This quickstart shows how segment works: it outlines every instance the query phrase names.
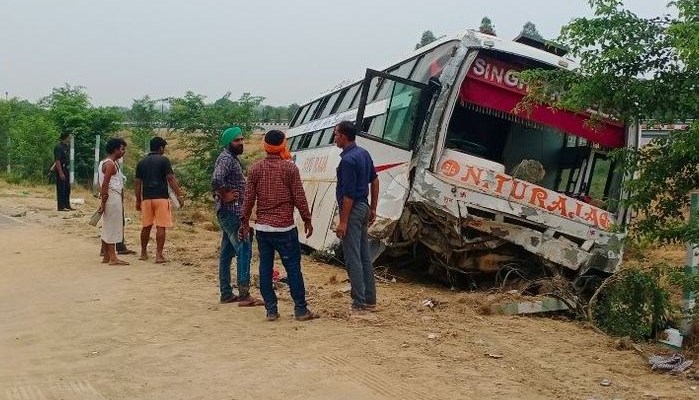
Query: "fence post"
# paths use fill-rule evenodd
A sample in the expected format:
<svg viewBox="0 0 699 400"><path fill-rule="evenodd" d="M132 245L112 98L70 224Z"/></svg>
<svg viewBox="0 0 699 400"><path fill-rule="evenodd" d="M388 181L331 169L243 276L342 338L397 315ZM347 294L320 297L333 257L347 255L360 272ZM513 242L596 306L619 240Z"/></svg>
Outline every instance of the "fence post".
<svg viewBox="0 0 699 400"><path fill-rule="evenodd" d="M94 165L93 167L94 171L93 176L93 190L95 193L99 191L98 170L100 158L100 135L99 133L95 135L94 161Z"/></svg>
<svg viewBox="0 0 699 400"><path fill-rule="evenodd" d="M75 154L74 143L75 139L73 135L70 136L71 139L70 142L70 151L69 156L70 160L69 171L69 183L70 185L74 184L74 168L75 160L74 162Z"/></svg>
<svg viewBox="0 0 699 400"><path fill-rule="evenodd" d="M7 174L10 175L11 173L11 139L8 133L7 144L7 167L6 165Z"/></svg>
<svg viewBox="0 0 699 400"><path fill-rule="evenodd" d="M685 289L683 295L683 308L684 316L680 325L680 330L683 335L688 335L691 331L693 321L694 317L693 312L696 302L696 293L689 289ZM699 263L699 244L695 243L687 243L687 263L685 267L685 276L690 279L696 276L698 272L697 266ZM690 226L697 226L699 223L699 191L694 191L690 193Z"/></svg>

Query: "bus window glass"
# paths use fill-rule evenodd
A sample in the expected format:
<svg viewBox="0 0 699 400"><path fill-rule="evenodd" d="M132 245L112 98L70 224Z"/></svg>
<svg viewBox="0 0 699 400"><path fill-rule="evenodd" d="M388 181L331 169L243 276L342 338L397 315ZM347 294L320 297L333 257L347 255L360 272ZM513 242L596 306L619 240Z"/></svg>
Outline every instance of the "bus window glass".
<svg viewBox="0 0 699 400"><path fill-rule="evenodd" d="M335 93L331 95L325 105L325 106L319 116L319 118L323 118L329 116L332 112L335 107L336 109L336 103L342 92L342 91Z"/></svg>
<svg viewBox="0 0 699 400"><path fill-rule="evenodd" d="M395 82L393 91L387 113L384 129L383 139L391 142L405 148L411 147L412 141L412 135L417 116L421 89L411 86Z"/></svg>
<svg viewBox="0 0 699 400"><path fill-rule="evenodd" d="M298 136L295 136L287 140L288 144L287 142L288 147L290 150L293 149L294 145L298 139Z"/></svg>
<svg viewBox="0 0 699 400"><path fill-rule="evenodd" d="M371 136L382 138L383 136L384 127L386 118L386 114L382 114L372 118L369 125L369 129L367 130L367 134Z"/></svg>
<svg viewBox="0 0 699 400"><path fill-rule="evenodd" d="M338 113L349 110L351 104L355 97L358 92L361 85L359 84L355 84L347 89L344 97L341 102L336 111Z"/></svg>
<svg viewBox="0 0 699 400"><path fill-rule="evenodd" d="M291 151L298 150L300 146L300 145L303 141L304 134L301 135L297 136L294 137L295 140L293 144L290 148Z"/></svg>
<svg viewBox="0 0 699 400"><path fill-rule="evenodd" d="M350 109L356 108L357 107L361 97L362 88L362 84L360 84L358 88L357 93L355 93L354 97L350 106Z"/></svg>
<svg viewBox="0 0 699 400"><path fill-rule="evenodd" d="M416 64L419 57L416 57L399 65L399 66L393 68L387 71L391 75L407 79L414 68Z"/></svg>
<svg viewBox="0 0 699 400"><path fill-rule="evenodd" d="M412 80L423 83L427 83L431 77L438 77L441 73L442 69L450 57L451 57L452 51L456 44L452 42L449 42L441 45L431 50L423 56L409 78Z"/></svg>
<svg viewBox="0 0 699 400"><path fill-rule="evenodd" d="M310 105L310 106L308 111L301 122L301 124L304 124L310 121L320 101L319 100L314 102Z"/></svg>
<svg viewBox="0 0 699 400"><path fill-rule="evenodd" d="M403 78L407 78L410 74L415 66L418 58L415 58L389 70L386 72L392 75ZM369 95L368 98L372 101L379 101L387 98L391 91L393 87L393 82L391 81L381 80L378 89L374 95L374 96Z"/></svg>
<svg viewBox="0 0 699 400"><path fill-rule="evenodd" d="M330 127L323 130L321 135L320 135L316 144L316 147L323 146L327 144L332 142L333 131L333 127Z"/></svg>
<svg viewBox="0 0 699 400"><path fill-rule="evenodd" d="M311 120L315 120L319 118L320 115L327 106L329 98L328 96L327 96L320 100L320 101L319 105L315 111L313 117L312 115Z"/></svg>
<svg viewBox="0 0 699 400"><path fill-rule="evenodd" d="M385 82L385 79L379 77L375 77L371 80L370 87L367 98L367 103L369 103L373 101L377 94L377 93L382 87L387 86L389 82Z"/></svg>
<svg viewBox="0 0 699 400"><path fill-rule="evenodd" d="M303 119L303 118L308 110L308 105L301 107L297 112L291 124L290 123L290 127L293 127L299 125Z"/></svg>
<svg viewBox="0 0 699 400"><path fill-rule="evenodd" d="M300 142L300 145L298 146L298 150L301 150L309 148L311 141L314 132L309 132L304 134Z"/></svg>
<svg viewBox="0 0 699 400"><path fill-rule="evenodd" d="M319 141L322 136L323 130L318 130L320 131L315 131L311 136L308 147L310 148L314 148L318 146Z"/></svg>

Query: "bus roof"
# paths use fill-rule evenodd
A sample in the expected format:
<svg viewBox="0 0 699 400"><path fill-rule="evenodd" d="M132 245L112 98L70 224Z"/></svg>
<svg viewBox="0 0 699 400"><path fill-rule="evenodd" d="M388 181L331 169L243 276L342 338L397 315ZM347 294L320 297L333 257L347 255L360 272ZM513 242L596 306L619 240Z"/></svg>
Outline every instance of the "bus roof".
<svg viewBox="0 0 699 400"><path fill-rule="evenodd" d="M482 48L511 54L527 58L557 67L572 70L578 66L573 60L533 47L515 41L494 36L482 33L473 29L469 29L464 32L452 35L447 35L413 51L400 58L394 59L393 62L378 70L386 70L404 61L429 51L445 43L452 41L461 41L468 36L475 40L468 47L477 48ZM309 100L301 104L302 107L328 95L353 85L362 80L362 78L344 82L315 96Z"/></svg>

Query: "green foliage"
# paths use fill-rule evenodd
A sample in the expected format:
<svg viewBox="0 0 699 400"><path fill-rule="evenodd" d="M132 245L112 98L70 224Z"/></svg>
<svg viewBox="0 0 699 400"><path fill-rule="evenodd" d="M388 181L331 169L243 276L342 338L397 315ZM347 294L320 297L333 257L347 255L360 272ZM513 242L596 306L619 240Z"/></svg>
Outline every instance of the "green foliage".
<svg viewBox="0 0 699 400"><path fill-rule="evenodd" d="M218 139L221 132L226 128L232 125L239 125L246 136L250 134L254 128L257 121L257 115L256 110L264 98L245 93L236 101L230 100L230 92L210 105L205 103L205 96L187 92L184 97L170 99L170 110L165 121L169 129L176 130L183 133L183 138L192 157L178 167L178 174L183 185L187 188L189 195L195 198L203 199L209 196L211 192L210 182L214 163L221 150L218 146Z"/></svg>
<svg viewBox="0 0 699 400"><path fill-rule="evenodd" d="M596 302L591 304L593 318L596 324L607 333L616 336L628 336L637 340L650 338L656 333L665 327L667 321L673 310L668 290L660 285L661 268L655 268L648 270L642 270L630 269L621 271L607 281L602 289Z"/></svg>
<svg viewBox="0 0 699 400"><path fill-rule="evenodd" d="M492 24L492 22L489 17L485 16L484 16L481 21L481 26L480 24L479 30L482 34L483 33L495 36L496 34L494 27Z"/></svg>
<svg viewBox="0 0 699 400"><path fill-rule="evenodd" d="M257 120L261 122L289 123L300 106L295 103L288 106L279 106L261 105L256 109L257 116Z"/></svg>
<svg viewBox="0 0 699 400"><path fill-rule="evenodd" d="M100 107L94 108L90 103L89 97L84 87L80 86L71 86L67 84L63 87L54 88L51 94L40 101L40 105L47 110L50 117L59 132L67 132L73 134L75 151L74 167L76 180L85 182L91 180L93 175L95 135L100 133L101 139L100 147L102 148L108 137L120 129L120 123L123 118L121 111L115 107ZM53 142L58 139L57 134Z"/></svg>
<svg viewBox="0 0 699 400"><path fill-rule="evenodd" d="M529 21L524 24L521 34L531 38L540 39L538 40L543 40L543 38L539 32L538 31L535 24L530 21Z"/></svg>
<svg viewBox="0 0 699 400"><path fill-rule="evenodd" d="M699 82L699 63L696 56L699 52L699 0L679 0L669 4L678 9L678 17L672 18L669 14L650 18L642 18L625 9L620 0L590 0L594 17L575 19L563 29L558 40L568 47L580 64L579 69L574 73L562 70L537 70L524 72L520 75L529 85L529 93L519 107L520 111L534 104L548 104L552 107L578 111L594 108L604 114L613 116L628 124L652 120L664 122L695 121L699 115L699 100L696 95ZM699 236L682 218L683 206L688 205L687 192L699 186L699 133L693 122L688 132L680 132L641 150L629 150L622 156L625 172L634 178L625 186L630 197L624 204L640 211L643 218L636 219L633 234L669 242L689 239L697 241Z"/></svg>
<svg viewBox="0 0 699 400"><path fill-rule="evenodd" d="M131 124L131 139L132 145L129 152L135 153L139 159L148 149L149 140L154 136L154 130L160 121L159 119L160 115L155 106L156 101L145 95L143 98L134 100L131 108L128 113L128 119Z"/></svg>
<svg viewBox="0 0 699 400"><path fill-rule="evenodd" d="M6 172L8 162L12 168L5 178L9 181L41 181L45 178L53 162L53 147L58 136L58 131L46 111L26 101L12 99L8 101L0 101L0 149L2 172Z"/></svg>
<svg viewBox="0 0 699 400"><path fill-rule="evenodd" d="M437 40L439 38L435 37L435 36L431 30L426 30L428 31L424 31L419 42L415 45L415 50L416 50L424 46Z"/></svg>

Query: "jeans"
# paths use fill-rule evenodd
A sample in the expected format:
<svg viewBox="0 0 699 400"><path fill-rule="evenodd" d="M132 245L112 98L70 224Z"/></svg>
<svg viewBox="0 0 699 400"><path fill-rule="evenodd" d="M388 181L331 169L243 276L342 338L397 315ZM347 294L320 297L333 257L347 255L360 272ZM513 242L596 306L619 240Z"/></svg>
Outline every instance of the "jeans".
<svg viewBox="0 0 699 400"><path fill-rule="evenodd" d="M373 265L371 259L368 238L368 230L369 206L363 202L354 203L348 219L347 228L342 244L345 264L346 265L351 286L352 307L358 309L364 309L367 305L372 306L376 304L376 289Z"/></svg>
<svg viewBox="0 0 699 400"><path fill-rule="evenodd" d="M217 216L222 233L221 245L219 261L219 281L221 298L233 296L231 284L231 264L233 256L237 256L237 262L236 266L237 276L237 283L242 296L248 295L249 293L242 293L249 291L250 277L251 249L252 233L245 242L238 239L238 232L241 225L240 217L230 210L219 210Z"/></svg>
<svg viewBox="0 0 699 400"><path fill-rule="evenodd" d="M277 298L273 285L273 268L275 251L279 253L283 265L287 274L287 281L294 304L294 310L295 316L307 315L308 311L305 295L305 288L300 264L301 258L300 245L298 239L298 230L295 228L286 232L271 232L257 231L257 238L260 261L260 291L265 303L265 307L268 315L278 314Z"/></svg>

